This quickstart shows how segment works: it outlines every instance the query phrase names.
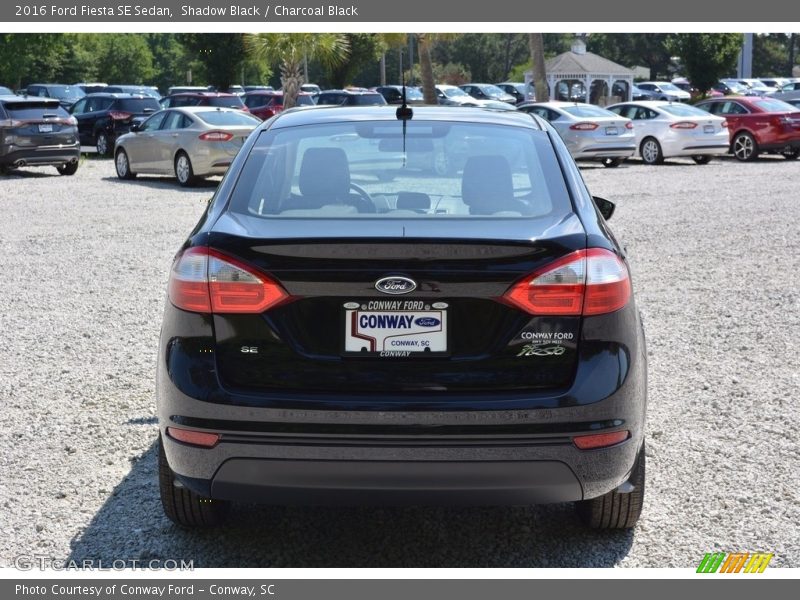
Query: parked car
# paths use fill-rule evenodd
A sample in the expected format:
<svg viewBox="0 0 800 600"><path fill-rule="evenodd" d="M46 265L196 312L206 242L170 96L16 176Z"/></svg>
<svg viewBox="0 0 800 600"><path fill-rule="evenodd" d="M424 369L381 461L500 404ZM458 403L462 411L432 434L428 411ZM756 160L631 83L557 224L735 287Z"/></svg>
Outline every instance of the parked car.
<svg viewBox="0 0 800 600"><path fill-rule="evenodd" d="M100 156L111 156L116 138L130 131L131 125L162 109L157 100L149 96L111 93L98 93L88 95L78 101L71 107L70 112L77 120L80 140L82 145L95 146Z"/></svg>
<svg viewBox="0 0 800 600"><path fill-rule="evenodd" d="M0 86L0 96L5 95L14 95L14 93L11 89L4 86Z"/></svg>
<svg viewBox="0 0 800 600"><path fill-rule="evenodd" d="M311 83L306 83L300 85L300 91L306 92L312 94L318 94L322 91L319 85Z"/></svg>
<svg viewBox="0 0 800 600"><path fill-rule="evenodd" d="M762 83L774 89L779 92L783 86L790 82L790 79L786 78L758 78Z"/></svg>
<svg viewBox="0 0 800 600"><path fill-rule="evenodd" d="M237 109L213 107L183 107L159 111L140 124L135 124L129 133L118 138L115 147L115 165L118 178L131 179L140 174L174 175L181 186L192 186L202 177L224 174L250 133L261 122L256 118Z"/></svg>
<svg viewBox="0 0 800 600"><path fill-rule="evenodd" d="M758 96L757 92L752 91L749 87L742 84L739 81L730 79L725 79L717 82L711 89L718 91L724 95L733 95L754 96Z"/></svg>
<svg viewBox="0 0 800 600"><path fill-rule="evenodd" d="M757 95L763 96L772 94L778 91L777 88L768 85L758 79L748 78L740 79L737 81L748 88Z"/></svg>
<svg viewBox="0 0 800 600"><path fill-rule="evenodd" d="M191 106L204 106L228 108L232 108L248 112L249 110L245 105L241 97L235 94L215 92L185 92L170 95L162 99L160 103L163 108L175 108Z"/></svg>
<svg viewBox="0 0 800 600"><path fill-rule="evenodd" d="M169 88L168 87L167 96L178 94L193 92L206 92L210 91L209 86L173 86Z"/></svg>
<svg viewBox="0 0 800 600"><path fill-rule="evenodd" d="M636 85L633 85L631 89L632 100L636 101L641 100L649 100L653 98L653 93L645 90L643 90Z"/></svg>
<svg viewBox="0 0 800 600"><path fill-rule="evenodd" d="M385 105L386 101L380 93L376 92L357 92L345 90L326 90L319 93L316 98L316 105L354 106Z"/></svg>
<svg viewBox="0 0 800 600"><path fill-rule="evenodd" d="M654 82L646 82L638 83L637 86L640 90L650 93L652 100L657 100L679 102L689 102L691 95L690 93L681 89L672 83L660 81Z"/></svg>
<svg viewBox="0 0 800 600"><path fill-rule="evenodd" d="M82 89L76 86L72 86L63 84L32 84L27 86L25 95L46 98L53 98L57 99L63 108L67 109L79 99L85 95Z"/></svg>
<svg viewBox="0 0 800 600"><path fill-rule="evenodd" d="M61 105L58 99L22 97L15 95L0 95L0 171L6 173L13 169L28 166L55 166L60 175L74 175L79 167L80 147L76 122Z"/></svg>
<svg viewBox="0 0 800 600"><path fill-rule="evenodd" d="M77 83L72 85L78 87L86 94L98 93L104 91L109 85L105 83L96 82L94 83Z"/></svg>
<svg viewBox="0 0 800 600"><path fill-rule="evenodd" d="M403 101L403 90L404 86L400 85L389 85L385 86L379 86L374 90L382 95L388 104L400 105ZM424 104L424 97L421 89L411 86L405 86L405 96L407 104Z"/></svg>
<svg viewBox="0 0 800 600"><path fill-rule="evenodd" d="M517 101L515 97L496 86L491 84L473 83L458 86L471 96L480 100L496 100L512 104L516 104Z"/></svg>
<svg viewBox="0 0 800 600"><path fill-rule="evenodd" d="M463 106L474 107L483 105L483 101L478 100L459 87L451 85L445 85L441 84L435 86L438 104L448 106Z"/></svg>
<svg viewBox="0 0 800 600"><path fill-rule="evenodd" d="M736 159L743 161L753 161L762 153L774 153L783 155L787 159L797 159L800 154L800 111L795 107L780 100L769 97L741 97L704 100L696 106L725 118L728 124L730 149Z"/></svg>
<svg viewBox="0 0 800 600"><path fill-rule="evenodd" d="M230 501L315 504L527 504L576 501L579 515L590 528L619 529L633 528L641 512L645 480L646 351L625 253L605 224L614 204L590 196L563 142L547 122L521 113L419 106L410 119L398 119L395 106L327 108L280 113L253 133L172 265L158 351L159 485L165 515L187 528L221 524ZM406 173L400 186L373 177L388 155L405 146L396 167L416 152L427 153L437 139L446 153L473 147L459 178Z"/></svg>
<svg viewBox="0 0 800 600"><path fill-rule="evenodd" d="M504 82L496 84L497 87L506 93L514 97L517 105L527 102L532 102L536 100L535 95L535 91L532 84L528 84L521 82Z"/></svg>
<svg viewBox="0 0 800 600"><path fill-rule="evenodd" d="M555 102L527 103L519 106L517 110L536 115L550 123L560 135L574 160L589 160L600 161L605 167L618 167L625 159L634 155L637 146L631 120L597 106L583 103Z"/></svg>
<svg viewBox="0 0 800 600"><path fill-rule="evenodd" d="M665 158L674 157L690 157L698 164L706 164L716 155L724 154L729 150L727 121L693 106L663 101L640 101L636 102L621 103L609 106L607 110L632 120L636 140L637 154L647 164L662 164Z"/></svg>
<svg viewBox="0 0 800 600"><path fill-rule="evenodd" d="M260 119L265 120L273 116L283 110L283 93L278 91L255 91L246 93L243 97L243 102L252 114ZM303 92L299 92L297 97L296 106L311 106L315 105L314 99L311 93Z"/></svg>
<svg viewBox="0 0 800 600"><path fill-rule="evenodd" d="M112 84L106 87L103 91L109 93L116 93L136 95L144 95L160 100L162 96L160 94L157 88L150 86Z"/></svg>
<svg viewBox="0 0 800 600"><path fill-rule="evenodd" d="M264 85L248 85L244 87L245 92L260 91L274 91L274 88L272 86Z"/></svg>
<svg viewBox="0 0 800 600"><path fill-rule="evenodd" d="M800 80L793 81L789 81L783 84L780 88L779 93L798 91L800 91Z"/></svg>

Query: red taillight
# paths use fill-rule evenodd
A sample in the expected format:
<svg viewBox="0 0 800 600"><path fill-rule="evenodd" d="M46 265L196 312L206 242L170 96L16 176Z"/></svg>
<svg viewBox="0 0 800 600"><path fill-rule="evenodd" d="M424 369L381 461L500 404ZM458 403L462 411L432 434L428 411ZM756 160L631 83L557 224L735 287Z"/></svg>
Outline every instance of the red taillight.
<svg viewBox="0 0 800 600"><path fill-rule="evenodd" d="M594 248L574 252L559 259L513 285L501 299L531 314L557 316L583 315L588 316L610 313L624 307L630 299L631 291L630 279L626 265L617 255L605 249Z"/></svg>
<svg viewBox="0 0 800 600"><path fill-rule="evenodd" d="M677 122L670 125L671 128L676 129L694 129L697 127L697 123L691 122Z"/></svg>
<svg viewBox="0 0 800 600"><path fill-rule="evenodd" d="M608 433L593 434L577 436L573 437L573 442L576 447L581 450L586 450L603 448L615 445L624 441L629 438L629 431L624 430Z"/></svg>
<svg viewBox="0 0 800 600"><path fill-rule="evenodd" d="M220 435L216 433L201 432L173 427L167 427L167 434L174 439L189 444L206 448L212 448L219 442Z"/></svg>
<svg viewBox="0 0 800 600"><path fill-rule="evenodd" d="M590 122L583 122L581 123L577 123L570 126L570 130L595 130L600 126L596 123Z"/></svg>
<svg viewBox="0 0 800 600"><path fill-rule="evenodd" d="M201 134L199 137L200 140L207 141L218 142L216 141L225 142L229 141L235 136L228 132L220 131L211 131Z"/></svg>
<svg viewBox="0 0 800 600"><path fill-rule="evenodd" d="M720 124L721 128L728 128L729 124L728 124L727 120L725 120Z"/></svg>
<svg viewBox="0 0 800 600"><path fill-rule="evenodd" d="M132 118L132 113L121 111L110 111L109 116L114 120L127 120Z"/></svg>
<svg viewBox="0 0 800 600"><path fill-rule="evenodd" d="M213 249L196 247L187 250L178 257L173 265L169 282L169 299L176 307L193 312L224 314L237 313L260 313L286 300L290 297L279 284L237 260Z"/></svg>
<svg viewBox="0 0 800 600"><path fill-rule="evenodd" d="M633 121L629 121L625 124L625 128L630 130L634 129L634 124L631 122Z"/></svg>

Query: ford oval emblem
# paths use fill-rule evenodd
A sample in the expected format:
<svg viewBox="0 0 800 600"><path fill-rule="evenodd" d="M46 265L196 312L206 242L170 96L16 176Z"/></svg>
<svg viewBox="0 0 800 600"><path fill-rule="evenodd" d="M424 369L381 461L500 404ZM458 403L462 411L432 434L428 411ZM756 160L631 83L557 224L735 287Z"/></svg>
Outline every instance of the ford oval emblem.
<svg viewBox="0 0 800 600"><path fill-rule="evenodd" d="M375 284L375 289L383 293L397 295L410 293L417 288L417 283L408 278L400 276L393 276L379 279Z"/></svg>
<svg viewBox="0 0 800 600"><path fill-rule="evenodd" d="M442 322L438 319L433 317L420 317L413 322L420 327L426 327L426 328L439 326Z"/></svg>

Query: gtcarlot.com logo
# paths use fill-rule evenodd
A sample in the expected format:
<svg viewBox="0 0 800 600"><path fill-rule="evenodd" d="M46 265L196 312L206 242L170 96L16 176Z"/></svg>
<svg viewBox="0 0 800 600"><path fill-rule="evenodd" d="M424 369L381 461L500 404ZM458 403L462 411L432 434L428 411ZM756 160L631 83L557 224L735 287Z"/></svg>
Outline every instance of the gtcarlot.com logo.
<svg viewBox="0 0 800 600"><path fill-rule="evenodd" d="M699 573L763 573L773 557L773 553L732 553L718 552L716 553L706 553L699 565L696 572Z"/></svg>

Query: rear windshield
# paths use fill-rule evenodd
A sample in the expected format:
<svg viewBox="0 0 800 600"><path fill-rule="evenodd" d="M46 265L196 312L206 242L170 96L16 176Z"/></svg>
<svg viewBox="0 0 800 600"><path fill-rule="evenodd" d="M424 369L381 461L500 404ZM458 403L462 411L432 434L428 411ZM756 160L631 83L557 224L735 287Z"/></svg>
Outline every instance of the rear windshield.
<svg viewBox="0 0 800 600"><path fill-rule="evenodd" d="M261 123L260 120L246 113L238 111L204 111L195 113L194 115L209 125L218 126L245 126L249 125L254 127Z"/></svg>
<svg viewBox="0 0 800 600"><path fill-rule="evenodd" d="M56 102L30 101L22 102L10 102L3 104L11 119L18 119L22 120L29 119L41 119L45 114L49 117L69 118L69 113Z"/></svg>
<svg viewBox="0 0 800 600"><path fill-rule="evenodd" d="M122 110L133 113L139 113L154 112L161 109L159 102L155 99L151 97L145 98L128 98L119 100L119 108Z"/></svg>
<svg viewBox="0 0 800 600"><path fill-rule="evenodd" d="M405 135L400 121L364 121L303 126L265 131L260 136L246 161L233 193L230 208L232 212L268 218L416 218L420 219L533 217L572 212L561 172L547 133L526 128L477 123L415 121L407 123Z"/></svg>
<svg viewBox="0 0 800 600"><path fill-rule="evenodd" d="M244 106L244 104L241 99L237 96L233 96L229 97L212 97L208 98L207 104L210 106L221 107L236 108L240 108Z"/></svg>
<svg viewBox="0 0 800 600"><path fill-rule="evenodd" d="M692 106L681 104L665 104L659 107L662 110L672 115L680 117L708 117L710 114L706 111Z"/></svg>
<svg viewBox="0 0 800 600"><path fill-rule="evenodd" d="M360 106L369 105L385 105L386 101L382 95L378 93L372 94L357 94L350 97L347 104Z"/></svg>
<svg viewBox="0 0 800 600"><path fill-rule="evenodd" d="M574 116L581 118L603 117L606 118L611 117L618 118L618 115L602 108L594 106L581 106L578 105L574 106L565 106L561 109Z"/></svg>
<svg viewBox="0 0 800 600"><path fill-rule="evenodd" d="M753 104L765 112L793 112L797 110L794 106L788 104L782 101L774 99L758 99L752 101Z"/></svg>
<svg viewBox="0 0 800 600"><path fill-rule="evenodd" d="M259 107L267 105L275 96L266 94L254 94L243 97L244 104L249 108Z"/></svg>
<svg viewBox="0 0 800 600"><path fill-rule="evenodd" d="M312 95L301 95L297 97L296 104L298 106L313 106L316 104Z"/></svg>
<svg viewBox="0 0 800 600"><path fill-rule="evenodd" d="M80 87L66 86L49 86L48 89L50 96L65 99L72 99L76 100L81 98L86 95Z"/></svg>

